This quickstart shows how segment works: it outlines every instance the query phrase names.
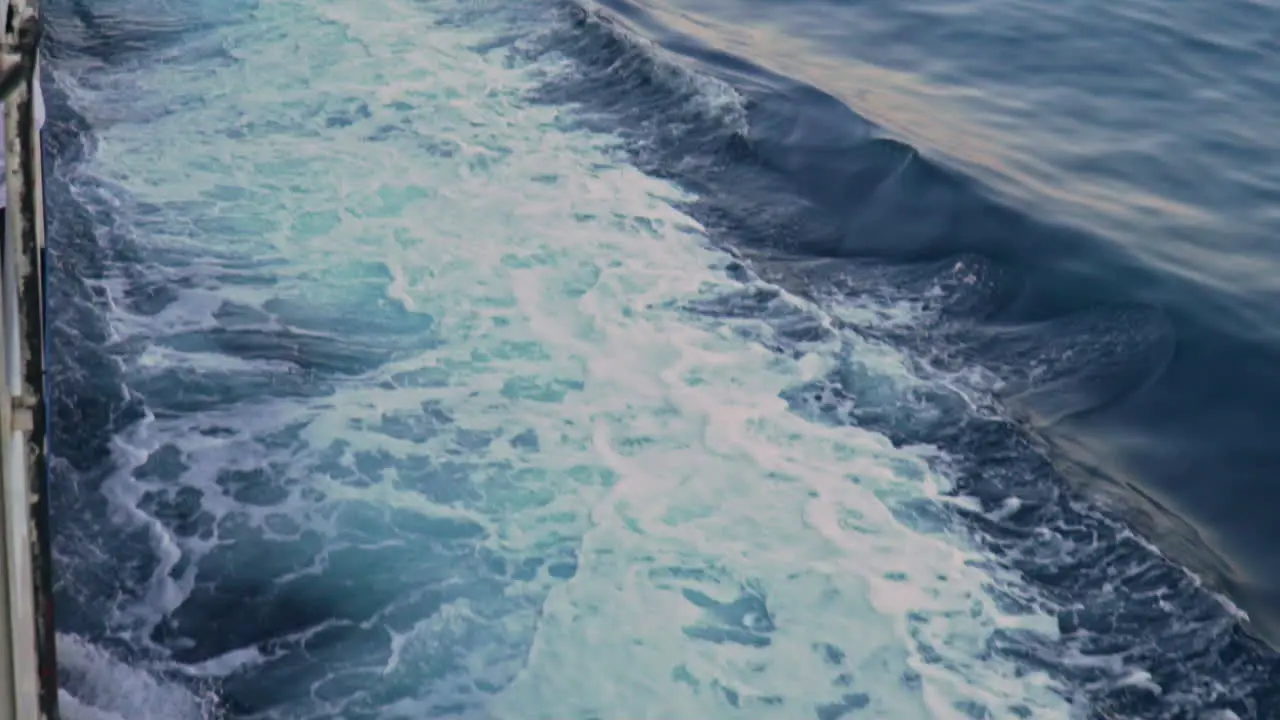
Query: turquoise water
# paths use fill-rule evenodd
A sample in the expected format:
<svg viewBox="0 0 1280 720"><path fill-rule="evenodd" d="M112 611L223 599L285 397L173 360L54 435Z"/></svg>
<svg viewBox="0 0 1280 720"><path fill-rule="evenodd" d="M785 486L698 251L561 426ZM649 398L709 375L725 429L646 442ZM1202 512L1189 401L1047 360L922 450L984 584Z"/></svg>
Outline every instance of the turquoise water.
<svg viewBox="0 0 1280 720"><path fill-rule="evenodd" d="M1236 608L1158 552L1097 500L1067 491L1021 417L1068 419L1112 402L1169 361L1168 315L1125 306L1029 335L1013 324L976 345L961 335L1008 293L999 247L950 247L923 228L986 218L1000 227L1031 227L1003 210L950 210L932 219L933 180L946 174L812 86L700 45L638 8L466 0L283 0L180 5L151 0L56 4L49 58L57 509L63 706L68 718L816 718L1197 717L1262 715L1270 652L1245 637ZM844 214L872 196L885 214ZM846 22L835 4L811 17Z"/></svg>

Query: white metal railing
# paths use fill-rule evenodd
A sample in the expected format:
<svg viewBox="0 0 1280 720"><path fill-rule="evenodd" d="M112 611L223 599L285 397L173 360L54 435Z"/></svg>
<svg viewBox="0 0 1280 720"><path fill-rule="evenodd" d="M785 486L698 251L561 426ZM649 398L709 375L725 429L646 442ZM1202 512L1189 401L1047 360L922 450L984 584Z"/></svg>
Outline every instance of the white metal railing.
<svg viewBox="0 0 1280 720"><path fill-rule="evenodd" d="M41 147L35 111L35 79L38 68L40 29L38 0L2 0L6 9L0 35L0 95L4 104L5 181L7 186L4 238L0 246L0 349L4 370L0 393L0 569L0 720L54 720L58 719L48 524L44 328L44 225Z"/></svg>

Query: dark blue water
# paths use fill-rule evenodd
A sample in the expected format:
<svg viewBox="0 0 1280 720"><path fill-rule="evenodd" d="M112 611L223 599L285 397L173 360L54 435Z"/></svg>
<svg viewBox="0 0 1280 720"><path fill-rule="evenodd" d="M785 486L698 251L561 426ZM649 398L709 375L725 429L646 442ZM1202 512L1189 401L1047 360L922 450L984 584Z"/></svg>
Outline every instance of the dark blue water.
<svg viewBox="0 0 1280 720"><path fill-rule="evenodd" d="M1175 674L1225 663L1272 688L1275 666L1238 657L1245 646L1189 636L1178 603L1180 582L1135 548L1077 515L1078 502L1104 508L1249 610L1253 632L1274 639L1279 603L1274 479L1280 464L1280 294L1280 213L1280 146L1265 120L1280 107L1280 6L1145 3L1045 5L1017 2L607 2L606 25L651 38L705 72L746 90L750 131L731 137L685 137L664 157L640 154L717 198L702 215L762 273L817 294L902 294L931 307L935 323L880 332L916 349L926 365L947 373L978 365L1019 429L1016 440L984 419L960 428L942 424L923 438L975 457L965 488L995 506L1010 494L1023 501L1000 522L980 521L1002 553L1076 609L1066 616L1114 635L1131 635L1125 651L1163 659ZM826 412L895 434L892 413L841 406L839 380L811 402ZM1066 548L1046 548L1041 532L1050 526L1072 539ZM1247 712L1267 718L1278 712L1266 701ZM648 123L650 109L616 111ZM904 443L922 439L915 427L899 435ZM598 45L583 52L608 59L610 50ZM1172 710L1129 710L1145 717Z"/></svg>
<svg viewBox="0 0 1280 720"><path fill-rule="evenodd" d="M1280 718L1280 661L1268 643L1280 641L1280 532L1271 521L1280 453L1280 244L1280 141L1269 129L1280 110L1280 4L1240 3L820 2L735 0L609 1L602 7L546 4L505 37L514 63L566 57L573 71L550 76L530 92L534 105L575 108L567 124L622 135L631 163L692 193L682 206L736 262L727 272L751 291L691 305L705 319L763 318L770 329L750 338L787 357L826 342L845 348L835 370L784 393L794 412L816 423L876 431L902 447L925 444L944 451L955 494L973 500L953 510L996 566L1016 570L1026 585L998 598L1010 607L1032 607L1055 618L1061 634L1052 640L1010 630L993 633L986 652L1060 679L1100 718ZM257 394L318 397L396 356L398 333L429 331L391 319L388 334L307 345L295 337L221 336L212 343L237 358L288 358L308 371L311 385L187 380L189 390L133 380L117 363L132 349L107 351L105 280L133 271L126 300L142 315L175 302L134 236L113 233L112 207L83 199L91 182L77 176L96 131L55 86L50 90L51 212L55 382L61 560L68 569L61 596L64 628L140 665L144 659L194 688L207 687L179 670L248 646L305 658L271 668L270 680L232 673L213 682L230 717L289 711L288 682L347 645L337 638L313 650L298 633L356 611L320 594L277 593L275 581L303 561L280 556L280 568L249 574L224 565L204 572L190 598L141 630L101 616L102 595L144 596L157 550L148 532L121 522L96 494L113 470L109 444L150 412L165 422ZM174 57L216 19L196 14L170 24L128 17L129 3L55 5L49 62L72 56L79 71ZM903 350L926 385L895 393L875 385L845 334ZM201 521L179 493L173 504L146 511L170 528ZM736 92L739 114L707 110L708 78ZM829 308L835 324L787 308L782 290ZM408 588L392 582L368 602L392 605ZM137 474L172 472L158 451ZM468 28L466 7L438 29ZM910 308L911 322L894 322L893 308ZM390 717L363 705L351 717ZM881 308L884 313L840 313L840 307ZM222 53L193 41L193 52ZM1243 620L1217 593L1249 614Z"/></svg>
<svg viewBox="0 0 1280 720"><path fill-rule="evenodd" d="M798 239L799 250L825 256L920 259L975 252L1009 274L1000 302L975 319L984 338L1058 334L1077 313L1146 313L1129 331L1164 347L1120 386L1048 411L1027 407L1043 435L1090 458L1120 482L1131 480L1200 527L1207 544L1233 557L1241 566L1233 578L1264 596L1275 592L1277 531L1270 519L1269 487L1280 460L1273 436L1280 405L1274 369L1280 334L1280 259L1274 239L1280 229L1280 145L1266 128L1280 101L1277 8L1269 3L1080 3L1062 7L1016 2L797 2L622 2L610 7L676 52L757 92L752 143L763 165L785 177L801 196L835 216L839 238ZM1031 358L1007 357L1002 364L1030 364Z"/></svg>

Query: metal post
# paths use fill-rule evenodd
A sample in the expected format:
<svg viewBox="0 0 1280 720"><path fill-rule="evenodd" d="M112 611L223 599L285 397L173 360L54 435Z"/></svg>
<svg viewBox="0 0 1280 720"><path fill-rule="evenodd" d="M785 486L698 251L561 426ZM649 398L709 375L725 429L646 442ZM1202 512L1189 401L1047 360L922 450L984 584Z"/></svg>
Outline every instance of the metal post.
<svg viewBox="0 0 1280 720"><path fill-rule="evenodd" d="M0 392L0 529L0 581L0 720L54 720L58 719L51 584L51 562L48 525L43 290L45 250L44 244L43 179L39 133L34 110L34 82L37 70L40 32L38 0L8 0L0 46L0 95L4 102L5 175L7 198L5 238L0 248L0 349L5 367Z"/></svg>

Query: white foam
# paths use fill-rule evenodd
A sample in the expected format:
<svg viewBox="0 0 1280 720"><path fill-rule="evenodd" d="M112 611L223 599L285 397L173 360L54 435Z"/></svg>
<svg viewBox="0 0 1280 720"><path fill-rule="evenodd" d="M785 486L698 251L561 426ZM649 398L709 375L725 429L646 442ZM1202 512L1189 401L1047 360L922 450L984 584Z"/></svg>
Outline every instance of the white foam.
<svg viewBox="0 0 1280 720"><path fill-rule="evenodd" d="M155 210L124 220L140 247L187 258L168 262L202 278L159 316L132 316L119 301L112 319L118 337L156 342L176 331L209 326L222 299L260 310L279 324L329 330L398 348L381 367L335 383L325 398L261 397L195 413L150 417L119 439L121 470L108 486L123 521L148 523L158 547L178 547L188 559L243 542L247 556L264 551L226 521L239 516L252 528L287 522L321 531L334 545L423 542L386 524L379 539L352 538L340 510L361 507L474 524L486 531L480 549L515 563L534 555L552 560L576 549L578 572L566 582L545 569L525 580L504 573L501 599L457 598L406 630L387 626L387 661L362 683L363 701L380 703L383 717L414 717L453 701L505 718L798 718L842 702L882 718L960 718L976 703L1003 717L1017 705L1049 718L1069 712L1048 679L990 656L984 644L996 628L1028 619L1004 617L986 594L975 551L913 519L913 506L935 501L941 481L920 455L860 429L819 427L790 413L779 393L822 373L834 360L820 351L796 361L776 356L719 323L689 317L681 302L735 290L696 223L675 208L684 193L625 164L613 138L572 129L567 109L530 104L526 97L540 73L560 70L513 61L498 41L535 28L539 13L507 3L383 0L374 11L362 0L276 0L221 32L230 60L190 67L130 66L90 88L72 86L75 101L91 110L112 104L91 170ZM220 520L212 537L180 538L141 509L145 494L173 492L174 483L203 491L202 509ZM473 493L449 502L402 481L406 465L362 471L359 452L411 463L442 457L463 464ZM155 576L147 605L122 607L120 619L141 637L192 589L172 556ZM245 507L216 484L219 471L282 467L289 495L270 507ZM135 378L172 364L252 373L258 365L157 346L130 366ZM388 415L423 416L425 402L449 415L449 427L409 437L377 429ZM282 717L323 717L341 713L315 684L277 710ZM165 445L180 449L184 465L177 478L145 478L135 470ZM890 383L907 373L895 352L865 343L867 373ZM206 676L244 666L240 660L190 668ZM463 434L485 431L508 440L468 446ZM145 98L134 111L114 107L133 94ZM536 451L513 442L527 432L537 437ZM325 573L324 556L300 572ZM461 558L457 574L482 572ZM265 440L295 427L288 443ZM441 676L442 657L460 668Z"/></svg>
<svg viewBox="0 0 1280 720"><path fill-rule="evenodd" d="M59 635L57 652L61 673L70 679L60 691L59 706L62 716L68 720L210 720L214 717L212 697L200 697L185 688L161 680L144 670L126 664L104 651L73 635Z"/></svg>

